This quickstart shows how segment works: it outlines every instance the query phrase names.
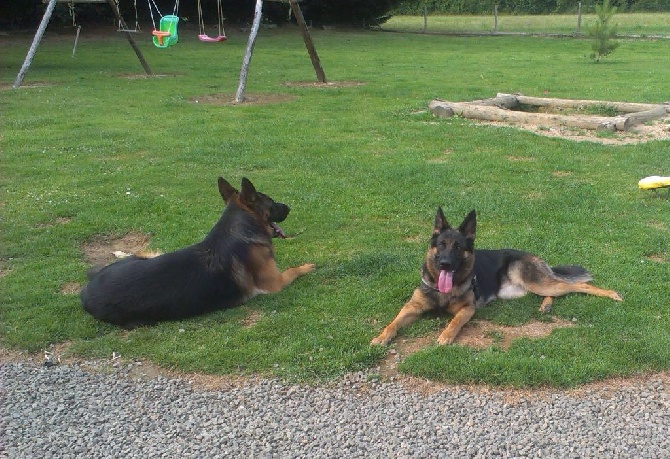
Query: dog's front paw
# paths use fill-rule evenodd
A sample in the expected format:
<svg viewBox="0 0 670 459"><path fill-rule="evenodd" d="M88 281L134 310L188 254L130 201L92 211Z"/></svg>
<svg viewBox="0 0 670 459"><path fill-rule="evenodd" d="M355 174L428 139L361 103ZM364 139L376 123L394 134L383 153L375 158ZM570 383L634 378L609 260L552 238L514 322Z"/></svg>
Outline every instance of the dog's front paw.
<svg viewBox="0 0 670 459"><path fill-rule="evenodd" d="M307 263L298 267L299 270L302 275L310 273L314 271L316 267L315 264L311 263Z"/></svg>
<svg viewBox="0 0 670 459"><path fill-rule="evenodd" d="M438 337L437 342L440 345L445 345L452 344L455 338L455 336L451 336L451 334L447 333L443 333Z"/></svg>
<svg viewBox="0 0 670 459"><path fill-rule="evenodd" d="M616 292L612 292L612 294L611 298L616 301L623 301L623 297L618 293Z"/></svg>
<svg viewBox="0 0 670 459"><path fill-rule="evenodd" d="M371 340L370 345L386 345L390 342L390 338L389 338L383 333Z"/></svg>

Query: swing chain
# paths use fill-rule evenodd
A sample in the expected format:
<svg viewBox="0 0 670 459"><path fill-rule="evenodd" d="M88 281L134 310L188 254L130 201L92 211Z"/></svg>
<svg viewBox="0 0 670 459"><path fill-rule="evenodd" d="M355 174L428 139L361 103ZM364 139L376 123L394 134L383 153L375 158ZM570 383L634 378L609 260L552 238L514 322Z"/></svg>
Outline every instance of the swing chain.
<svg viewBox="0 0 670 459"><path fill-rule="evenodd" d="M72 25L73 27L77 27L76 18L76 13L75 6L74 2L70 2L69 4L68 2L69 13L72 19Z"/></svg>

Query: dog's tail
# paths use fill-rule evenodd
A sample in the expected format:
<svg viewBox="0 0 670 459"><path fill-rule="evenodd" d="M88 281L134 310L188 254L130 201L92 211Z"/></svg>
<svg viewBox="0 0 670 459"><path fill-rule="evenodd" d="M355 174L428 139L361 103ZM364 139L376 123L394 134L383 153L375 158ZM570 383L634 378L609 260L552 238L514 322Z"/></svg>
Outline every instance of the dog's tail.
<svg viewBox="0 0 670 459"><path fill-rule="evenodd" d="M588 282L592 281L592 276L587 270L580 266L576 265L563 265L557 266L551 268L555 276L564 281L569 283Z"/></svg>

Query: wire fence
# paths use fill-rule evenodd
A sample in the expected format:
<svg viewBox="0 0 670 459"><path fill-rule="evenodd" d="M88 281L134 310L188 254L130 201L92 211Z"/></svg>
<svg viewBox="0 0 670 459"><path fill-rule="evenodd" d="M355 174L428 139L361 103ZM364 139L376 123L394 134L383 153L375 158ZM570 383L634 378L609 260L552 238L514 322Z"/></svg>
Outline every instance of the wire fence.
<svg viewBox="0 0 670 459"><path fill-rule="evenodd" d="M454 16L425 14L421 16L392 16L379 27L383 30L390 31L416 33L466 35L527 35L550 36L587 36L589 27L596 21L595 13L583 14L579 12L575 14L539 15L499 15L495 10L489 15L458 15ZM645 38L670 38L670 13L623 13L614 15L612 22L617 25L617 35L622 37Z"/></svg>

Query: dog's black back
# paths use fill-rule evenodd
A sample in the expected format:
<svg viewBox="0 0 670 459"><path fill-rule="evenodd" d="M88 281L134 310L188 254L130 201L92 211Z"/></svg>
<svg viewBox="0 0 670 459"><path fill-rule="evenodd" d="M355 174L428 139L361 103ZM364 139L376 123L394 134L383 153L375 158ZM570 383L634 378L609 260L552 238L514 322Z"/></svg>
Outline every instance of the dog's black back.
<svg viewBox="0 0 670 459"><path fill-rule="evenodd" d="M251 246L272 246L270 223L264 217L282 221L289 212L288 206L275 202L261 193L254 194L255 203L241 205L235 189L228 193L220 191L227 205L221 217L209 233L201 242L177 251L150 258L132 256L105 267L93 275L89 283L81 292L81 299L84 309L98 319L128 328L155 323L159 321L182 319L241 304L254 293L253 273L248 272L248 261ZM252 205L258 205L266 215L262 216L248 208ZM222 190L221 178L218 187Z"/></svg>

